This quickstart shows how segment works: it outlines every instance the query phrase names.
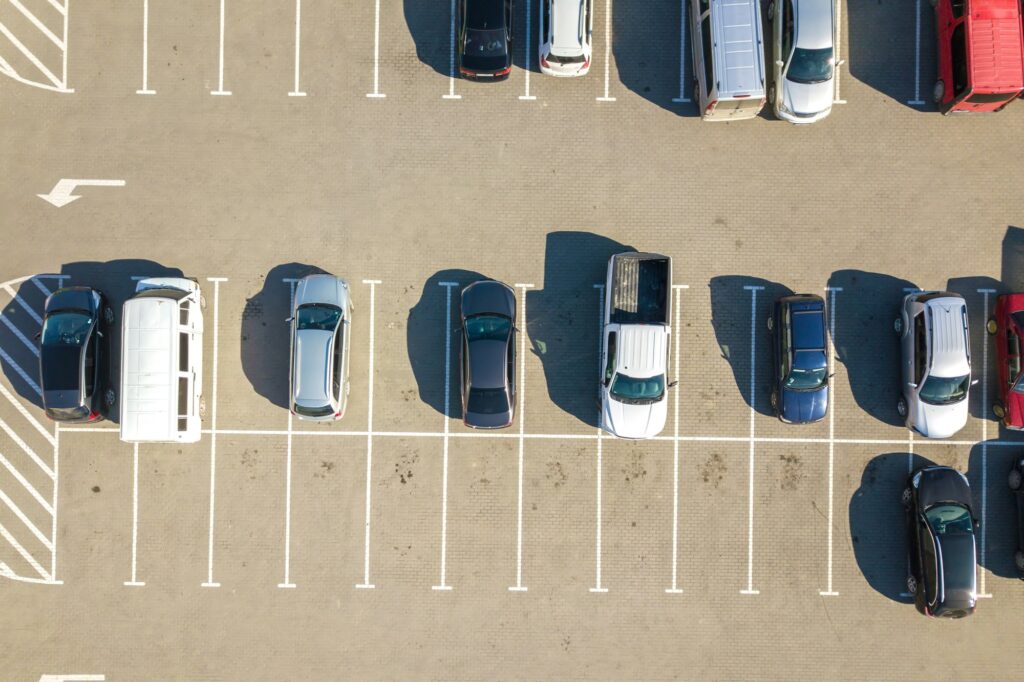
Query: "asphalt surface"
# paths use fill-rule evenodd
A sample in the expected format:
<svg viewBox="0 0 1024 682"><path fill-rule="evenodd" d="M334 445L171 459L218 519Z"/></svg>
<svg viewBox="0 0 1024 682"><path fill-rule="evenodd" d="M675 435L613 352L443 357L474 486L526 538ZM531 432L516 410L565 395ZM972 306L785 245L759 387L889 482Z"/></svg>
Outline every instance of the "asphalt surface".
<svg viewBox="0 0 1024 682"><path fill-rule="evenodd" d="M1012 565L1016 527L1005 477L1018 446L988 415L995 391L994 352L983 326L996 293L1024 289L1024 199L1020 190L1024 103L990 116L945 118L927 104L935 67L933 21L922 2L918 52L914 4L889 0L842 9L840 100L829 119L804 129L770 119L706 125L681 101L679 4L595 1L594 66L582 80L526 76L525 0L517 0L517 67L503 84L451 80L448 3L381 2L375 61L375 3L303 3L299 84L295 72L295 3L226 4L221 74L219 5L195 0L150 6L144 81L142 8L106 0L70 6L67 73L65 94L0 78L0 265L0 351L1 524L0 665L6 679L38 679L42 673L103 675L108 679L570 678L665 679L981 679L1007 676L1024 595ZM204 436L195 446L120 443L115 421L56 433L39 408L34 337L45 293L63 282L101 287L119 307L140 275L196 276L205 296ZM609 254L629 248L673 256L676 304L669 422L659 441L628 442L598 437L596 391L600 284ZM967 472L982 519L978 612L958 623L928 621L904 598L905 548L899 494L909 469L931 461ZM975 377L969 425L949 443L912 440L896 416L898 346L890 328L905 289L952 289L968 299ZM343 421L325 427L290 420L287 412L288 280L319 270L347 278L353 290L352 400ZM518 287L522 401L514 426L496 437L478 436L461 426L454 326L460 287L484 276ZM785 426L770 415L767 319L772 298L791 292L818 292L830 302L835 362L830 420L807 427ZM62 209L40 200L62 178L124 180L124 186L82 186Z"/></svg>

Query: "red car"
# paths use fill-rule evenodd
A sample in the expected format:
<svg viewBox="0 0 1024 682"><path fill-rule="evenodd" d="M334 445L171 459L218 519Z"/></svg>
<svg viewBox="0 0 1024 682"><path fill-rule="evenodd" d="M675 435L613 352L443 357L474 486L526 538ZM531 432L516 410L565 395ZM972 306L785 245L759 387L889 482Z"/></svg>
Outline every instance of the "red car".
<svg viewBox="0 0 1024 682"><path fill-rule="evenodd" d="M1024 294L999 295L994 316L987 321L987 331L995 337L998 394L998 398L993 404L993 411L1007 429L1024 430L1024 378L1022 374L1021 354L1022 348L1021 340L1024 335Z"/></svg>
<svg viewBox="0 0 1024 682"><path fill-rule="evenodd" d="M1022 37L1021 0L931 0L935 8L938 46L938 78L932 95L942 113L999 111L1024 91L1024 41Z"/></svg>

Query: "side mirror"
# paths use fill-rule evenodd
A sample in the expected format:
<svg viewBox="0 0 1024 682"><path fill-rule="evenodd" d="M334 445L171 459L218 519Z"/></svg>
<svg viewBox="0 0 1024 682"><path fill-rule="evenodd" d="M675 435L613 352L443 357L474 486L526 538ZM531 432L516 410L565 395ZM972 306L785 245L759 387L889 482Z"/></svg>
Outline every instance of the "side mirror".
<svg viewBox="0 0 1024 682"><path fill-rule="evenodd" d="M838 61L839 62L835 65L836 67L837 68L843 66L846 62L845 58Z"/></svg>
<svg viewBox="0 0 1024 682"><path fill-rule="evenodd" d="M35 334L33 338L37 340L39 340L40 339L42 334L41 330Z"/></svg>
<svg viewBox="0 0 1024 682"><path fill-rule="evenodd" d="M99 338L103 338L104 336L103 332L97 329L96 332L96 333Z"/></svg>
<svg viewBox="0 0 1024 682"><path fill-rule="evenodd" d="M833 373L830 374L829 373L828 378L832 379L835 375L834 371Z"/></svg>
<svg viewBox="0 0 1024 682"><path fill-rule="evenodd" d="M286 324L287 323L290 323L294 321L294 317L291 316L285 319Z"/></svg>
<svg viewBox="0 0 1024 682"><path fill-rule="evenodd" d="M676 379L668 384L668 388L673 388L678 385L678 381Z"/></svg>
<svg viewBox="0 0 1024 682"><path fill-rule="evenodd" d="M973 523L974 529L980 529L981 524L979 520L975 519L974 518Z"/></svg>
<svg viewBox="0 0 1024 682"><path fill-rule="evenodd" d="M918 387L918 384L914 383L915 382L911 382L907 384L910 388L915 389Z"/></svg>
<svg viewBox="0 0 1024 682"><path fill-rule="evenodd" d="M775 63L776 66L781 68L782 67L784 66L784 62L781 60L776 60Z"/></svg>
<svg viewBox="0 0 1024 682"><path fill-rule="evenodd" d="M979 379L975 379L971 381L971 386L977 385L979 383Z"/></svg>

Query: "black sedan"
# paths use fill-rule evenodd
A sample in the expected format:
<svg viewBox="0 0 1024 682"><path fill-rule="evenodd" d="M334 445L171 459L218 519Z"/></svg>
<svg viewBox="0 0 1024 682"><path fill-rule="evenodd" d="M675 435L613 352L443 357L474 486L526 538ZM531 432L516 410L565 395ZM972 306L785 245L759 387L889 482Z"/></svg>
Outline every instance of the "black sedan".
<svg viewBox="0 0 1024 682"><path fill-rule="evenodd" d="M1024 456L1018 456L1015 460L1008 477L1009 486L1016 500L1018 537L1017 546L1014 556L1014 563L1020 579L1024 580Z"/></svg>
<svg viewBox="0 0 1024 682"><path fill-rule="evenodd" d="M468 427L488 429L501 428L511 425L514 417L516 388L515 371L516 300L513 290L505 284L491 280L482 280L469 285L461 293L461 333L462 341L460 355L463 421Z"/></svg>
<svg viewBox="0 0 1024 682"><path fill-rule="evenodd" d="M90 422L102 419L102 408L114 403L114 392L108 385L107 359L109 347L105 332L106 328L113 320L113 311L107 306L103 293L88 287L80 286L59 289L46 298L42 328L37 336L40 340L40 375L43 404L46 415L53 420L65 422Z"/></svg>
<svg viewBox="0 0 1024 682"><path fill-rule="evenodd" d="M971 492L966 477L950 467L929 466L918 470L912 474L902 495L907 521L910 572L907 579L907 590L914 598L918 609L927 615L935 617L962 618L974 612L976 597L977 556L975 534L978 524L973 515Z"/></svg>
<svg viewBox="0 0 1024 682"><path fill-rule="evenodd" d="M775 412L781 421L789 423L810 423L819 421L826 416L829 396L828 384L829 374L825 304L821 297L809 293L781 297L775 303L767 324L772 340L774 376L770 401Z"/></svg>
<svg viewBox="0 0 1024 682"><path fill-rule="evenodd" d="M512 0L459 0L458 33L459 72L463 77L488 80L504 79L509 75L512 64Z"/></svg>

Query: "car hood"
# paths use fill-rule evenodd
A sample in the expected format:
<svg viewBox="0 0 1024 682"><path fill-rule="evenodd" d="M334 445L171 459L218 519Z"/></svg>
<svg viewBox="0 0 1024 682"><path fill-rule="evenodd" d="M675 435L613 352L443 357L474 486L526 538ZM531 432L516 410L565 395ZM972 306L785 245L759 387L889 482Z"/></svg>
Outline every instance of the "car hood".
<svg viewBox="0 0 1024 682"><path fill-rule="evenodd" d="M832 105L834 90L832 80L816 83L798 83L785 78L783 87L785 108L795 113L807 115L814 114L829 110Z"/></svg>
<svg viewBox="0 0 1024 682"><path fill-rule="evenodd" d="M480 281L466 287L463 291L461 297L461 312L464 318L478 314L490 313L502 315L514 319L515 315L515 296L511 289L505 284L495 281Z"/></svg>
<svg viewBox="0 0 1024 682"><path fill-rule="evenodd" d="M977 573L975 539L972 534L938 536L937 539L942 558L943 580L945 591L944 602L950 606L957 605L973 607L976 590L976 577Z"/></svg>
<svg viewBox="0 0 1024 682"><path fill-rule="evenodd" d="M947 467L931 467L922 470L918 488L918 506L923 510L942 502L956 502L972 508L972 499L969 484L960 472Z"/></svg>
<svg viewBox="0 0 1024 682"><path fill-rule="evenodd" d="M782 389L782 403L781 416L786 421L796 423L804 423L817 421L823 418L826 414L828 403L828 387L824 386L817 390L809 391L798 391Z"/></svg>
<svg viewBox="0 0 1024 682"><path fill-rule="evenodd" d="M98 310L99 304L99 295L88 287L69 287L56 291L47 298L44 311L48 312L63 309L76 309L94 312Z"/></svg>
<svg viewBox="0 0 1024 682"><path fill-rule="evenodd" d="M959 402L951 405L931 405L919 400L914 401L915 409L913 423L919 433L929 438L949 438L955 434L967 424L969 395Z"/></svg>
<svg viewBox="0 0 1024 682"><path fill-rule="evenodd" d="M638 439L650 438L659 434L664 428L667 416L667 398L663 397L660 401L654 403L638 405L624 403L610 398L606 392L602 414L602 427L610 433L621 438Z"/></svg>

